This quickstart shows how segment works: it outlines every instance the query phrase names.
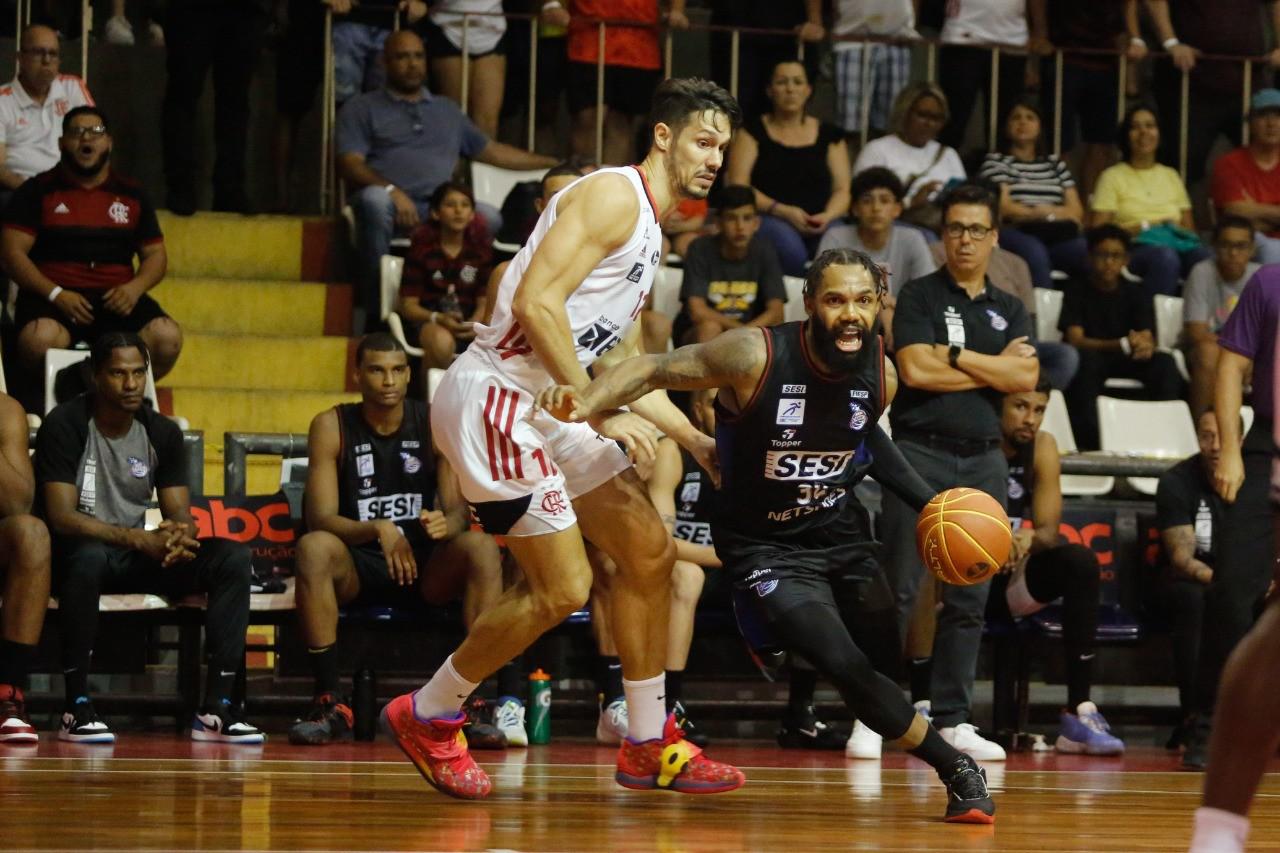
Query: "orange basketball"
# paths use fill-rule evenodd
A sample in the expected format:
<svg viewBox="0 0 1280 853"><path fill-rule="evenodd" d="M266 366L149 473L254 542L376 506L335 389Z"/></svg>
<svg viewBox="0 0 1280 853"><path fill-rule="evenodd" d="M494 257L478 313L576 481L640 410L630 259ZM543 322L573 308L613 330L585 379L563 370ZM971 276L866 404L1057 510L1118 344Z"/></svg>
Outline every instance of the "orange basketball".
<svg viewBox="0 0 1280 853"><path fill-rule="evenodd" d="M916 532L917 544L924 565L941 581L956 585L970 585L980 583L991 577L1008 560L1012 542L1010 523L1006 513L995 499L981 490L961 487L944 490L931 499L919 516Z"/></svg>

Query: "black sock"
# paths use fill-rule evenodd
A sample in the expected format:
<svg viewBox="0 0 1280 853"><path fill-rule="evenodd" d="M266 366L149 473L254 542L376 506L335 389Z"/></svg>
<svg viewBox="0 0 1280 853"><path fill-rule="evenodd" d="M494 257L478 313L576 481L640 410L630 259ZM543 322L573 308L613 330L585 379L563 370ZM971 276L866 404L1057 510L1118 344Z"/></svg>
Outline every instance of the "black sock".
<svg viewBox="0 0 1280 853"><path fill-rule="evenodd" d="M237 674L235 670L225 671L215 662L211 661L207 666L206 677L204 708L208 709L216 707L220 703L230 704Z"/></svg>
<svg viewBox="0 0 1280 853"><path fill-rule="evenodd" d="M684 670L667 670L665 676L666 710L671 713L676 703L682 701L682 691Z"/></svg>
<svg viewBox="0 0 1280 853"><path fill-rule="evenodd" d="M818 676L817 672L811 669L792 666L790 670L788 704L788 716L792 718L801 718L806 717L813 713L814 698Z"/></svg>
<svg viewBox="0 0 1280 853"><path fill-rule="evenodd" d="M1069 655L1066 662L1066 676L1068 691L1068 711L1074 714L1080 703L1089 701L1090 695L1093 654L1086 655Z"/></svg>
<svg viewBox="0 0 1280 853"><path fill-rule="evenodd" d="M326 693L337 694L339 689L339 680L335 648L335 644L320 647L308 647L308 659L312 667L315 684L314 695L319 696Z"/></svg>
<svg viewBox="0 0 1280 853"><path fill-rule="evenodd" d="M522 656L517 656L499 669L496 675L497 698L501 699L508 696L523 701L523 687Z"/></svg>
<svg viewBox="0 0 1280 853"><path fill-rule="evenodd" d="M6 684L21 689L24 685L33 660L35 655L36 646L0 638L0 684Z"/></svg>
<svg viewBox="0 0 1280 853"><path fill-rule="evenodd" d="M920 745L907 751L908 753L925 761L936 769L942 769L950 766L961 757L961 753L943 739L933 726L928 726L924 739Z"/></svg>
<svg viewBox="0 0 1280 853"><path fill-rule="evenodd" d="M80 697L88 697L88 672L86 668L78 667L63 671L65 687L64 686L66 709L71 710Z"/></svg>
<svg viewBox="0 0 1280 853"><path fill-rule="evenodd" d="M616 656L601 656L599 660L599 668L597 680L597 689L603 700L602 704L607 705L617 699L621 698L625 695L622 683L623 677L620 658Z"/></svg>
<svg viewBox="0 0 1280 853"><path fill-rule="evenodd" d="M912 703L929 700L931 691L932 657L914 658L910 660L909 681Z"/></svg>

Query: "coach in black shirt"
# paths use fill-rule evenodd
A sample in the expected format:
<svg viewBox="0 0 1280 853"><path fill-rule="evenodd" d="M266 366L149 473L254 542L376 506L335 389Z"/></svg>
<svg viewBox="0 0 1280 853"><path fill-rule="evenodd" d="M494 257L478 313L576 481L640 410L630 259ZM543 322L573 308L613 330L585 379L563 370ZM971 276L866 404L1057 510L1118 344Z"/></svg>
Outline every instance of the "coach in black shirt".
<svg viewBox="0 0 1280 853"><path fill-rule="evenodd" d="M26 369L39 370L48 349L66 347L77 341L90 342L110 330L138 333L152 353L154 376L163 377L176 361L182 346L181 329L147 293L164 278L168 259L155 211L139 184L114 172L110 164L112 144L107 118L98 107L74 108L64 116L60 164L26 181L15 193L5 212L2 247L4 267L20 288L15 312L19 355Z"/></svg>
<svg viewBox="0 0 1280 853"><path fill-rule="evenodd" d="M1028 316L1020 300L994 287L986 275L999 224L996 198L983 187L964 185L952 192L944 202L943 225L946 264L935 273L907 282L899 294L893 322L900 387L889 413L892 433L904 455L935 491L958 486L979 488L1005 504L1008 466L1001 449L1000 407L1004 393L1033 390L1039 374ZM942 585L930 691L933 722L947 740L980 760L1002 760L1005 756L1000 746L980 738L968 723L972 691L989 583L965 587ZM884 541L887 547L886 569L897 599L899 620L904 632L925 575L915 544L916 512L890 493L884 496Z"/></svg>

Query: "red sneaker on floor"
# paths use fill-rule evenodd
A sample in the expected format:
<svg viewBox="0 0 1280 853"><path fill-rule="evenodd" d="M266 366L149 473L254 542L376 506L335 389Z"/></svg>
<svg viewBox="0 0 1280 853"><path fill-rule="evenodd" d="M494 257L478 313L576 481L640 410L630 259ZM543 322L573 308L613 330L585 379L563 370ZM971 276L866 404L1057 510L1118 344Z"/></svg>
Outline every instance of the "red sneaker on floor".
<svg viewBox="0 0 1280 853"><path fill-rule="evenodd" d="M25 711L25 702L20 690L9 685L0 685L0 743L21 744L34 744L38 742L38 734L30 722Z"/></svg>
<svg viewBox="0 0 1280 853"><path fill-rule="evenodd" d="M416 717L412 692L395 698L382 710L381 717L384 726L427 781L443 793L463 799L481 799L491 792L491 781L471 756L462 729L467 717L462 713L451 719L438 718L423 722Z"/></svg>
<svg viewBox="0 0 1280 853"><path fill-rule="evenodd" d="M685 740L683 731L675 724L674 716L669 715L664 726L663 737L638 743L624 738L619 752L615 780L625 788L642 790L660 788L691 794L704 794L724 792L740 788L745 782L744 774L733 766L705 758L701 749Z"/></svg>

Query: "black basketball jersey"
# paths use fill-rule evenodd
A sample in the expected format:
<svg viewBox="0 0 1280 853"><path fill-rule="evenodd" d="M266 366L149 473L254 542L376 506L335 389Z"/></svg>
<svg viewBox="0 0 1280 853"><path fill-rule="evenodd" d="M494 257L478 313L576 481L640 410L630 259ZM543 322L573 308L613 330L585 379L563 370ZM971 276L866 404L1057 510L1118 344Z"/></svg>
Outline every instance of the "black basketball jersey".
<svg viewBox="0 0 1280 853"><path fill-rule="evenodd" d="M691 453L681 447L682 478L675 494L676 519L673 531L674 538L700 545L712 545L712 539L710 526L714 486L704 470Z"/></svg>
<svg viewBox="0 0 1280 853"><path fill-rule="evenodd" d="M363 417L360 403L341 404L335 408L338 415L341 442L339 457L339 515L358 521L389 520L398 522L417 521L422 510L433 508L436 495L436 472L426 405L420 401L405 399L403 422L395 435L381 436L368 425Z"/></svg>
<svg viewBox="0 0 1280 853"><path fill-rule="evenodd" d="M819 372L808 350L804 323L797 322L764 329L768 362L753 396L736 415L717 403L717 444L723 484L713 513L712 536L722 559L781 549L794 558L800 552L871 543L868 530L848 525L859 513L845 512L856 480L865 470L860 464L863 441L875 427L883 408L883 343L878 334L866 342L858 366L848 375L833 377ZM821 555L815 563L827 563Z"/></svg>
<svg viewBox="0 0 1280 853"><path fill-rule="evenodd" d="M1012 527L1015 531L1021 526L1023 518L1028 517L1032 509L1031 502L1034 485L1034 462L1035 440L1027 444L1017 447L1014 457L1009 460L1009 468L1007 484L1007 512Z"/></svg>

